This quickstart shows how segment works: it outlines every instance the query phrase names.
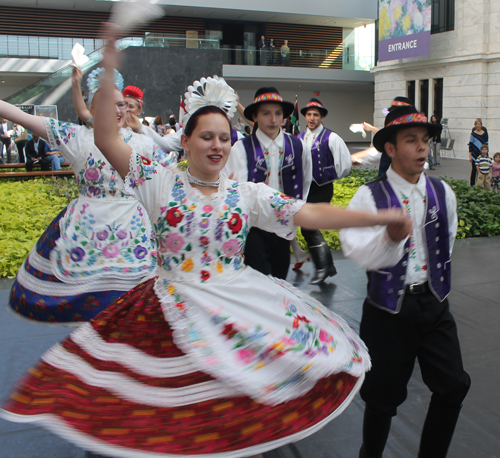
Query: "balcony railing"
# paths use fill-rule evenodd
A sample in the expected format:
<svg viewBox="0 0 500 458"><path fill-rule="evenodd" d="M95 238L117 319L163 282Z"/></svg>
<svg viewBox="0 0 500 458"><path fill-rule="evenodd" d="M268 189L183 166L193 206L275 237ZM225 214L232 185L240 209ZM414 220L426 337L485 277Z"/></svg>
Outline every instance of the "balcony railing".
<svg viewBox="0 0 500 458"><path fill-rule="evenodd" d="M340 46L335 49L326 50L308 49L293 49L288 52L282 52L280 48L273 50L261 51L255 47L244 48L240 46L232 46L221 45L218 39L205 38L201 36L189 38L183 35L148 33L141 37L122 38L120 46L123 50L129 46L140 47L160 47L164 48L175 47L207 49L221 49L224 64L233 65L292 66L291 67L369 70L374 66L374 56L360 56L348 52ZM0 57L35 58L41 58L71 60L71 51L75 43L80 43L85 47L87 54L91 53L101 48L104 44L102 40L90 39L16 36L0 35Z"/></svg>

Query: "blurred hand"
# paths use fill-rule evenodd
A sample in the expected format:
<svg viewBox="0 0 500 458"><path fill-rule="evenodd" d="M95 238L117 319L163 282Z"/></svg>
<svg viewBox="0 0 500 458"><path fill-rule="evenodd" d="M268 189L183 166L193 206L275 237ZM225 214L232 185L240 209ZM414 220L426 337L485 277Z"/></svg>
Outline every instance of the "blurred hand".
<svg viewBox="0 0 500 458"><path fill-rule="evenodd" d="M73 67L72 78L72 84L80 86L82 77L82 73L80 69L75 67L74 69Z"/></svg>
<svg viewBox="0 0 500 458"><path fill-rule="evenodd" d="M393 209L387 211L386 215L389 220L387 224L387 231L388 235L393 242L399 242L403 240L412 233L413 228L411 220L399 209Z"/></svg>
<svg viewBox="0 0 500 458"><path fill-rule="evenodd" d="M141 130L143 125L142 124L139 118L135 115L127 111L125 118L126 122L126 124L134 130L134 132L139 133Z"/></svg>

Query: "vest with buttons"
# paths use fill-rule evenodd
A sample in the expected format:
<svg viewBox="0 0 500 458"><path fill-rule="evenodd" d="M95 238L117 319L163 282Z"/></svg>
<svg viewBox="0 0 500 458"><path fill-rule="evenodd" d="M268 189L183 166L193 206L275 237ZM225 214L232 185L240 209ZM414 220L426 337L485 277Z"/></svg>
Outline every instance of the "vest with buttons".
<svg viewBox="0 0 500 458"><path fill-rule="evenodd" d="M439 301L443 301L449 294L451 287L451 261L449 251L449 237L445 190L443 183L439 179L432 177L426 177L426 204L424 229L428 259L428 282L430 290ZM410 240L406 241L403 257L395 266L367 272L368 276L368 300L374 305L391 313L398 313L401 308L405 293L405 280L408 261ZM400 202L388 181L387 176L383 176L373 182L367 184L371 191L376 205L378 209L401 208Z"/></svg>
<svg viewBox="0 0 500 458"><path fill-rule="evenodd" d="M283 184L283 189L285 194L291 197L301 199L303 190L303 163L302 161L303 147L301 140L294 136L284 133L284 153L281 170L281 180ZM265 159L263 149L255 133L246 137L242 141L247 157L248 181L257 183L266 181L267 171L267 165Z"/></svg>
<svg viewBox="0 0 500 458"><path fill-rule="evenodd" d="M311 155L313 167L313 180L320 186L333 182L338 178L336 171L333 157L329 147L329 139L332 132L324 127L318 136L314 141L311 148ZM299 138L305 138L305 131L299 135Z"/></svg>

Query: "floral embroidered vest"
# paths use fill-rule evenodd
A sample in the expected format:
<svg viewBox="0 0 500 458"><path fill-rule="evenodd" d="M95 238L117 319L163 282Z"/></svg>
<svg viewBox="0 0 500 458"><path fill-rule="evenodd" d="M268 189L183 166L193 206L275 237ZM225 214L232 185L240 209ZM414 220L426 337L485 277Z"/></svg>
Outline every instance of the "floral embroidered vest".
<svg viewBox="0 0 500 458"><path fill-rule="evenodd" d="M332 132L324 127L318 136L314 141L311 148L311 153L313 169L313 179L320 186L334 181L338 178L335 167L334 160L329 147L329 139ZM298 135L302 139L305 135L305 131Z"/></svg>
<svg viewBox="0 0 500 458"><path fill-rule="evenodd" d="M451 261L449 251L449 237L445 190L443 183L439 179L432 177L426 177L426 189L427 199L424 229L428 259L428 266L429 286L433 294L439 301L443 301L448 295L451 288ZM405 246L404 255L395 266L367 272L369 281L368 286L368 300L374 305L391 313L396 313L400 311L405 293L405 279L409 254L409 239ZM385 174L378 179L366 185L371 189L377 209L401 208L400 203Z"/></svg>
<svg viewBox="0 0 500 458"><path fill-rule="evenodd" d="M284 143L285 147L281 173L284 193L288 196L301 199L303 190L303 164L302 159L303 149L303 145L300 139L289 134L284 133ZM267 167L262 147L256 135L252 135L245 137L242 141L247 155L248 181L255 182L266 182Z"/></svg>

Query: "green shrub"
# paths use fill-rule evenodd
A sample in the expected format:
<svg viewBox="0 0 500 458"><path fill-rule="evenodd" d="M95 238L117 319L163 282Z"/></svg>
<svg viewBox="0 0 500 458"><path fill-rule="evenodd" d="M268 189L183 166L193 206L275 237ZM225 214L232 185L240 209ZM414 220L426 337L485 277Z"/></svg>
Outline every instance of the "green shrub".
<svg viewBox="0 0 500 458"><path fill-rule="evenodd" d="M491 191L487 191L477 186L470 187L467 181L452 179L445 177L441 178L448 183L454 191L457 198L458 227L457 238L476 237L484 236L489 237L500 235L500 194Z"/></svg>
<svg viewBox="0 0 500 458"><path fill-rule="evenodd" d="M0 200L2 204L0 208L0 277L14 276L24 260L38 239L53 219L68 203L68 198L57 195L53 190L53 184L40 179L33 180L0 182Z"/></svg>
<svg viewBox="0 0 500 458"><path fill-rule="evenodd" d="M378 172L375 170L366 170L352 169L351 173L346 177L338 181L334 182L334 194L331 203L336 206L346 208L352 198L359 187L377 178ZM323 230L322 233L328 245L331 250L337 250L341 249L341 244L338 230ZM297 239L299 243L304 250L307 250L307 245L299 229L297 233Z"/></svg>

